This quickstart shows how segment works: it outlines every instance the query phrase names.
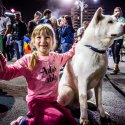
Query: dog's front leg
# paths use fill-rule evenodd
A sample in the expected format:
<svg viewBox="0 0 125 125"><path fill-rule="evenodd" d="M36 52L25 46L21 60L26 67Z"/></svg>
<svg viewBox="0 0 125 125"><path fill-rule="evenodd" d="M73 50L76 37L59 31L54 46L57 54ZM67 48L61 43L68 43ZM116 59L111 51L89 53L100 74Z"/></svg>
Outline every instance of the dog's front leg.
<svg viewBox="0 0 125 125"><path fill-rule="evenodd" d="M87 82L82 80L80 80L82 81L78 80L78 84L79 96L80 110L81 114L80 115L80 125L89 125L89 123L87 111L88 108L87 103Z"/></svg>
<svg viewBox="0 0 125 125"><path fill-rule="evenodd" d="M100 113L100 116L104 118L110 117L109 116L107 112L106 114L102 105L102 82L101 80L95 88L94 87L95 92L96 104L98 109Z"/></svg>

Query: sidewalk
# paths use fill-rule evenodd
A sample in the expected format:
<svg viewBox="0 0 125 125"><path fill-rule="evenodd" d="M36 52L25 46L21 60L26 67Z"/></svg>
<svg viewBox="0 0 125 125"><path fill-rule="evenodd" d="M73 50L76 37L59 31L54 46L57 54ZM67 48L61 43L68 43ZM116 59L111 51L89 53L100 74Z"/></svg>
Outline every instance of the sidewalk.
<svg viewBox="0 0 125 125"><path fill-rule="evenodd" d="M22 77L21 77L8 81L0 80L0 125L10 125L10 122L19 117L20 116L25 116L27 112L28 111L27 106L25 99L26 93L26 80ZM8 62L10 64L14 62Z"/></svg>
<svg viewBox="0 0 125 125"><path fill-rule="evenodd" d="M9 125L11 121L22 115L25 116L27 112L28 111L27 106L25 99L26 93L26 81L23 77L19 77L10 81L5 81L1 80L0 83L0 125ZM124 125L125 121L125 97L118 92L109 82L106 78L104 78L103 85L103 104L106 111L109 112L112 120L108 125ZM109 68L112 68L109 70L107 70L107 74L110 79L113 83L113 84L117 85L118 88L125 93L125 62L120 62L120 73L117 75L110 75L110 73L113 69L113 62L112 57L109 57ZM95 121L99 122L99 114L96 112L94 112L90 111L90 114L92 114L95 120ZM10 65L13 62L9 62ZM122 59L125 61L125 58Z"/></svg>
<svg viewBox="0 0 125 125"><path fill-rule="evenodd" d="M123 58L123 62L120 62L119 64L120 72L116 75L110 75L110 74L113 70L113 65L114 65L112 57L109 57L108 62L109 60L109 69L111 70L107 70L107 74L112 83L114 83L120 90L121 91L122 91L125 96L125 55Z"/></svg>

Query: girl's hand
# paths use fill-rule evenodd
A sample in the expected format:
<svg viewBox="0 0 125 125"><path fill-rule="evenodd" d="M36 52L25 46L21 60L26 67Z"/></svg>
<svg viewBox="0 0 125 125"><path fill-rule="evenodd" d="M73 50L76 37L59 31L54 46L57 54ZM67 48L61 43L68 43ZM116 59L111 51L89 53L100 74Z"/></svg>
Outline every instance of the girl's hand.
<svg viewBox="0 0 125 125"><path fill-rule="evenodd" d="M120 15L120 12L116 12L113 14L117 19Z"/></svg>
<svg viewBox="0 0 125 125"><path fill-rule="evenodd" d="M4 71L2 63L2 61L6 60L5 59L4 54L3 56L2 52L0 52L0 70L3 72Z"/></svg>
<svg viewBox="0 0 125 125"><path fill-rule="evenodd" d="M5 58L1 51L0 52L0 61L6 60L5 59Z"/></svg>

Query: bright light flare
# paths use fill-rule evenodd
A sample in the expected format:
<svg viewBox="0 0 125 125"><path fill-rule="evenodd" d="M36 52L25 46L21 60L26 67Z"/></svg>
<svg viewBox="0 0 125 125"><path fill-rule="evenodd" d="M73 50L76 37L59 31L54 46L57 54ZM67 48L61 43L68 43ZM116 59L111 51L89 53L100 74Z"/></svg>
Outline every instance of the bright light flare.
<svg viewBox="0 0 125 125"><path fill-rule="evenodd" d="M77 1L79 0L75 1L75 5L78 5L79 3L79 1Z"/></svg>
<svg viewBox="0 0 125 125"><path fill-rule="evenodd" d="M12 8L9 10L13 13L16 11L14 10L16 9Z"/></svg>
<svg viewBox="0 0 125 125"><path fill-rule="evenodd" d="M63 0L62 2L65 4L70 4L75 0Z"/></svg>
<svg viewBox="0 0 125 125"><path fill-rule="evenodd" d="M97 0L92 0L96 3L99 1Z"/></svg>

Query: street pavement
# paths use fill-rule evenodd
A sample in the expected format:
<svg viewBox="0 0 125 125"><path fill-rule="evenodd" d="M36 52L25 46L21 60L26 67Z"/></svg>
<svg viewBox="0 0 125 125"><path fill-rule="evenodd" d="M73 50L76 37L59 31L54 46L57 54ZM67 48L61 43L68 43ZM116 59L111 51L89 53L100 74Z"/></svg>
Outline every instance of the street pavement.
<svg viewBox="0 0 125 125"><path fill-rule="evenodd" d="M103 85L102 96L103 104L105 111L109 113L110 117L110 120L106 121L107 120L100 120L99 113L96 111L92 111L90 108L88 111L90 121L90 125L125 125L125 62L124 62L120 62L120 73L116 75L110 75L110 73L113 69L113 64L112 57L109 57L109 69L108 69L106 74L107 74L103 81ZM19 77L10 81L6 81L0 80L0 125L9 125L11 121L15 119L20 116L25 116L28 110L27 105L25 100L26 92L26 82L24 78L23 77ZM94 96L91 100L91 101L95 102ZM8 62L8 64L14 63L12 62ZM123 57L123 60L125 61L125 57Z"/></svg>

